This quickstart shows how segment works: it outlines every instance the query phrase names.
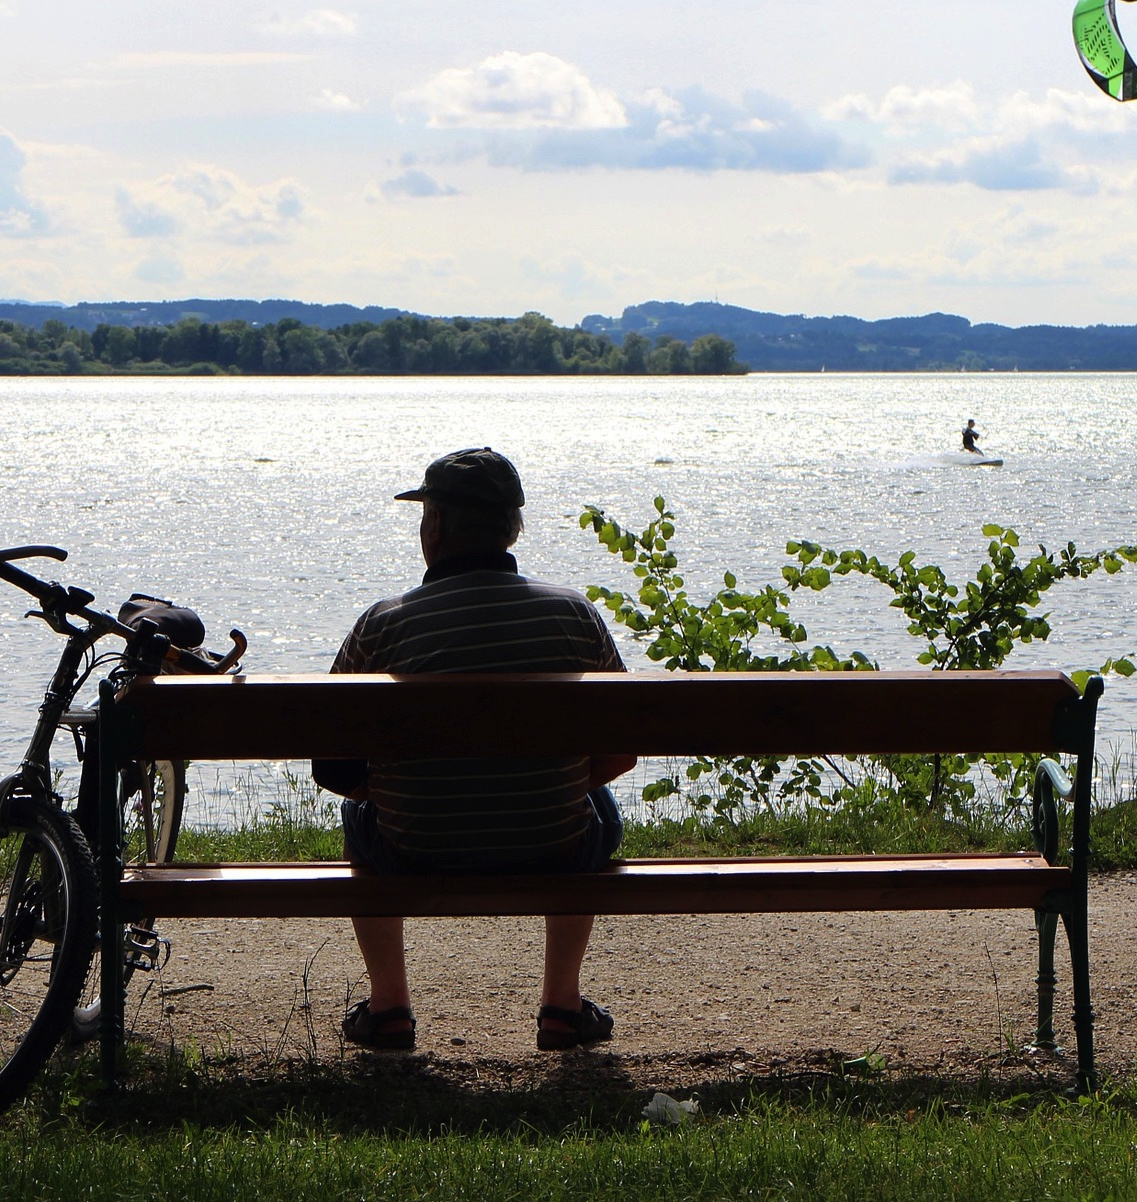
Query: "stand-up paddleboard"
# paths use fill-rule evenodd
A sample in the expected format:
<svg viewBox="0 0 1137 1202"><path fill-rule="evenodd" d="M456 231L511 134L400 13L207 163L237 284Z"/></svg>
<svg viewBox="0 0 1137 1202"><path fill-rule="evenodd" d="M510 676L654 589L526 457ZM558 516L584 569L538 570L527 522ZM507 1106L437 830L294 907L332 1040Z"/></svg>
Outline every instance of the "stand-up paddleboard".
<svg viewBox="0 0 1137 1202"><path fill-rule="evenodd" d="M1004 463L1004 459L998 456L973 453L960 449L941 453L937 458L939 462L945 465L970 467L975 466L1002 467Z"/></svg>

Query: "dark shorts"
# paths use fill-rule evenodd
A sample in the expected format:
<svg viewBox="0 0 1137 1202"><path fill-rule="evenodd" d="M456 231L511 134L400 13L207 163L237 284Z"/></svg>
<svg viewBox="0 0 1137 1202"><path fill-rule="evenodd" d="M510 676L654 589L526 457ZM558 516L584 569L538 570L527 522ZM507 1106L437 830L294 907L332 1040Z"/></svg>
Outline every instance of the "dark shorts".
<svg viewBox="0 0 1137 1202"><path fill-rule="evenodd" d="M541 862L504 868L487 866L487 872L563 871L582 872L599 871L619 847L623 836L623 820L614 796L608 786L600 786L586 795L591 808L589 825L581 844L568 860L559 860L554 863ZM392 875L422 872L421 868L407 862L380 832L370 802L345 799L341 806L345 840L351 858L377 874Z"/></svg>

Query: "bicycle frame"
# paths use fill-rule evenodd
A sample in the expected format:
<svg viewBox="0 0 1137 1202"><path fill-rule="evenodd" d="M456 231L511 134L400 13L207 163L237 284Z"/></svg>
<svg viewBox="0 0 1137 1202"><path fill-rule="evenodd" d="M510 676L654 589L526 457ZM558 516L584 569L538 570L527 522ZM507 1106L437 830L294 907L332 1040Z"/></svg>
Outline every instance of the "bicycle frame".
<svg viewBox="0 0 1137 1202"><path fill-rule="evenodd" d="M78 690L86 676L82 666L89 651L110 630L96 630L92 625L84 630L77 630L68 637L39 710L35 726L16 776L20 786L30 791L36 789L50 795L52 791L50 764L51 747Z"/></svg>
<svg viewBox="0 0 1137 1202"><path fill-rule="evenodd" d="M47 545L0 549L0 578L30 594L39 605L26 615L42 620L65 641L38 710L33 730L18 769L0 781L0 831L29 822L28 813L57 811L60 816L47 824L51 834L22 842L10 862L0 935L0 987L7 988L24 964L47 963L41 952L29 956L32 929L37 940L48 940L77 903L81 913L94 914L98 906L93 865L85 894L66 898L56 914L54 880L68 890L74 874L84 872L73 856L91 863L88 847L103 867L104 881L116 879L124 853L125 835L122 813L109 829L81 829L86 769L76 810L70 814L53 786L52 747L61 727L70 730L79 760L88 762L97 779L127 777L140 766L119 766L98 747L99 706L71 708L77 695L97 667L107 666L99 694L112 697L133 678L167 671L218 675L236 670L248 644L239 630L229 632L233 645L225 656L177 647L158 627L163 613L134 616L129 624L91 606L93 593L40 579L14 565L11 560L38 557L66 560L67 552ZM59 1005L53 1002L51 1021L37 1040L38 1053L24 1058L11 1080L25 1082L58 1039ZM152 847L154 825L154 765L144 765L141 810L147 850ZM103 944L102 979L124 981L122 931L114 931L115 938ZM67 986L49 997L63 997L80 991L82 980L72 967ZM122 647L95 652L96 643L110 635L122 640ZM70 936L72 948L84 948L89 961L89 936ZM54 848L60 840L67 844L63 864ZM145 966L143 956L132 958L129 968ZM26 1018L30 1026L39 1011L33 1007ZM56 861L43 857L47 848L56 853ZM82 1009L98 1014L97 1003ZM172 856L172 840L163 854ZM123 802L131 792L124 783ZM50 959L55 980L55 952ZM174 813L180 815L180 792ZM34 878L38 858L40 881Z"/></svg>

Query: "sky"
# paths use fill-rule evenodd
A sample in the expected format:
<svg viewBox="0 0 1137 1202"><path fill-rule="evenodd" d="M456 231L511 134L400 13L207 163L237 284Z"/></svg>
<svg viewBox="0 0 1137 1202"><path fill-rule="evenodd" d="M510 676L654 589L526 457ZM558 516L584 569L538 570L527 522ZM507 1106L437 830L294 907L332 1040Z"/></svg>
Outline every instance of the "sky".
<svg viewBox="0 0 1137 1202"><path fill-rule="evenodd" d="M368 2L143 4L118 0L0 0L0 298L60 302L240 297L384 305L433 315L515 316L534 309L565 325L649 300L716 301L765 311L874 318L942 311L1009 325L1137 322L1137 103L1118 104L1097 89L1081 67L1070 34L1073 0L688 0L575 0L433 0ZM1137 48L1137 3L1117 4L1123 36Z"/></svg>

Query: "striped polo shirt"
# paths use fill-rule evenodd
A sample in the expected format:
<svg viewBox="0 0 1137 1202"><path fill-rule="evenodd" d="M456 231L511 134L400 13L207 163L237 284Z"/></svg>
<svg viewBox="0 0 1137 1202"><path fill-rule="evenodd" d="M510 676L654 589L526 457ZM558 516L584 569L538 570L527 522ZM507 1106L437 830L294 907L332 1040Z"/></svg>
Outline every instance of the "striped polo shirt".
<svg viewBox="0 0 1137 1202"><path fill-rule="evenodd" d="M331 671L403 673L624 671L624 666L596 607L576 591L519 576L513 555L502 552L449 558L428 568L421 586L401 596L376 603L360 617L336 657ZM561 860L577 847L589 822L588 784L589 762L587 757L563 759L532 758L371 761L368 773L368 795L382 836L418 869L507 868Z"/></svg>

